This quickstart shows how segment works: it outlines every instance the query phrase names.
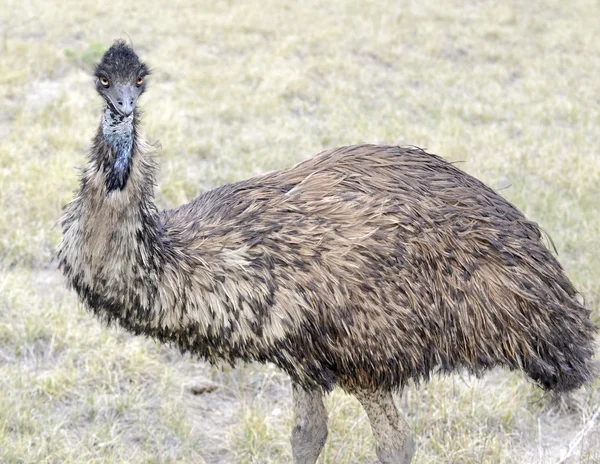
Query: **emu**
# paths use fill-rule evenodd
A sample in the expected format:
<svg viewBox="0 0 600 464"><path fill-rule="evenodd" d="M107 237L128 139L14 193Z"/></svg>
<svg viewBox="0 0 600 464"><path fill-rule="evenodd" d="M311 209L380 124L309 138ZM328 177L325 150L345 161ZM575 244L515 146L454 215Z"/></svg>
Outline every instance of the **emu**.
<svg viewBox="0 0 600 464"><path fill-rule="evenodd" d="M105 101L101 119L75 198L66 206L61 220L62 238L55 255L69 287L74 289L86 307L106 323L116 323L132 333L149 336L214 363L240 361L271 362L291 376L295 421L291 437L293 460L299 464L315 463L327 437L327 416L322 397L337 386L356 396L367 413L375 438L377 456L382 463L409 463L415 450L409 426L396 407L391 394L399 391L410 381L427 380L432 373L448 373L460 369L477 375L497 365L520 370L543 389L566 393L594 379L594 339L597 330L563 269L544 245L539 227L487 186L441 158L414 147L362 145L328 150L295 166L216 188L177 208L159 212L152 201L156 169L148 147L138 135L137 99L145 91L150 70L129 46L118 40L108 49L95 69L95 88Z"/></svg>

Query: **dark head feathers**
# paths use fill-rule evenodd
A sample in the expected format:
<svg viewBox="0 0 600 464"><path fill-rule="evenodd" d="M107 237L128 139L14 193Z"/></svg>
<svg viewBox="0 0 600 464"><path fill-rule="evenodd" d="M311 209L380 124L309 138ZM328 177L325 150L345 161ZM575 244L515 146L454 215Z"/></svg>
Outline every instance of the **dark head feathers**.
<svg viewBox="0 0 600 464"><path fill-rule="evenodd" d="M122 40L117 40L105 53L95 69L94 75L98 78L103 77L107 77L113 80L130 80L131 78L149 75L151 71L147 65L141 61L133 49Z"/></svg>

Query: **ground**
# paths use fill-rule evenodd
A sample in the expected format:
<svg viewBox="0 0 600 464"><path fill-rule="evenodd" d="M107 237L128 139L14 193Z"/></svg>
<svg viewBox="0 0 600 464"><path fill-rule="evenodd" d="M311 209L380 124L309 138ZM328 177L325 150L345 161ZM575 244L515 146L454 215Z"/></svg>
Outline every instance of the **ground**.
<svg viewBox="0 0 600 464"><path fill-rule="evenodd" d="M300 2L155 0L145 2L4 0L0 15L0 463L188 463L274 463L290 461L291 395L289 380L272 366L252 365L219 369L146 339L132 337L120 329L104 327L81 307L73 293L66 290L50 254L60 236L55 224L77 185L77 173L99 122L102 105L89 77L92 65L115 38L126 38L154 69L147 94L142 97L144 138L161 143L157 205L174 207L215 186L293 164L326 148L363 142L418 145L454 161L517 205L552 237L561 262L586 301L597 324L600 320L600 72L599 7L597 0L532 2L454 1L349 2L338 0ZM458 374L408 388L399 400L416 436L416 463L600 463L600 382L583 389L559 404L516 373L498 370L480 379ZM372 463L376 456L366 415L354 399L338 391L329 396L330 435L320 463Z"/></svg>

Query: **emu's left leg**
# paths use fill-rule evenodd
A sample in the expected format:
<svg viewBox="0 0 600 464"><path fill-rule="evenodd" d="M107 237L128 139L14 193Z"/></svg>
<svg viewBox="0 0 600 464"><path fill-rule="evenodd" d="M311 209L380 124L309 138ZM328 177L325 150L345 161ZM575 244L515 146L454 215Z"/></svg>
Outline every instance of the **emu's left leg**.
<svg viewBox="0 0 600 464"><path fill-rule="evenodd" d="M306 391L296 384L292 384L293 391L294 413L294 426L291 437L292 451L295 464L315 464L320 453L325 443L328 434L327 425L327 413L323 403L323 394L319 391Z"/></svg>
<svg viewBox="0 0 600 464"><path fill-rule="evenodd" d="M382 464L410 464L414 452L414 444L409 425L395 406L391 392L379 390L375 391L360 390L353 392L367 413L376 443L376 454Z"/></svg>

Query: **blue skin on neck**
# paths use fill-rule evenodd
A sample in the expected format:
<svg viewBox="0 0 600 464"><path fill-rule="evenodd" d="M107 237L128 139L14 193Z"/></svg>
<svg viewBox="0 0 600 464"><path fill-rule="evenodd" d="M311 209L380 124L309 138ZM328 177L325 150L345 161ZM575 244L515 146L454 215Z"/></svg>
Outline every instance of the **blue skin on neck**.
<svg viewBox="0 0 600 464"><path fill-rule="evenodd" d="M133 146L134 133L133 114L125 117L114 112L107 106L103 115L102 128L105 143L112 149L115 154L115 160L111 170L107 173L106 184L108 194L115 190L122 190L125 186L129 177L131 157Z"/></svg>

